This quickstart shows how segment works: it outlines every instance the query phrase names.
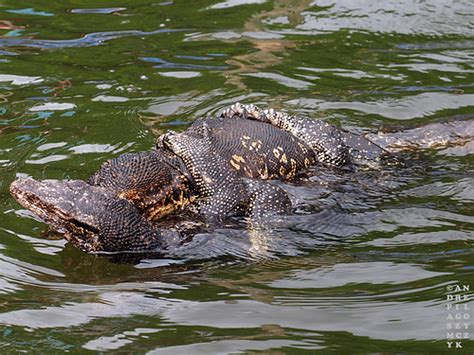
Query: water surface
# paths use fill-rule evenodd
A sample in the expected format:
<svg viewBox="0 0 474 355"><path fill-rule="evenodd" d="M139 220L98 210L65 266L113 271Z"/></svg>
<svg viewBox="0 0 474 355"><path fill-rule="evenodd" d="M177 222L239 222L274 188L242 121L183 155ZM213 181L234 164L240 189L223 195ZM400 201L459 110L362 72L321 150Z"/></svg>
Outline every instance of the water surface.
<svg viewBox="0 0 474 355"><path fill-rule="evenodd" d="M473 287L474 191L472 145L412 154L410 164L348 176L316 167L310 179L286 186L295 204L296 213L268 234L251 233L235 226L200 234L186 255L173 259L150 259L133 265L84 254L47 232L47 227L9 197L8 186L16 177L29 176L39 179L87 179L104 161L124 153L151 149L157 136L169 129L183 130L198 116L215 113L237 101L267 106L326 120L357 132L407 128L454 116L472 118L474 102L474 7L471 1L334 1L328 0L126 1L117 2L78 1L45 2L5 0L0 10L0 305L1 346L3 351L62 351L81 352L114 351L147 353L334 352L412 351L437 353L448 350L447 335L451 314L473 317L472 310L448 311L446 298L460 285ZM474 351L473 345L463 339L464 350ZM474 306L462 300L459 306Z"/></svg>

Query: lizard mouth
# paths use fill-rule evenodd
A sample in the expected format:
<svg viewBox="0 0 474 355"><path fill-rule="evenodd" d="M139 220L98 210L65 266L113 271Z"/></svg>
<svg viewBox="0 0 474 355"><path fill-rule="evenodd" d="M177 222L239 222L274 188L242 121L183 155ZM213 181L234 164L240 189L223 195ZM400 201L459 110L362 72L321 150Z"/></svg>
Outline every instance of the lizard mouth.
<svg viewBox="0 0 474 355"><path fill-rule="evenodd" d="M98 249L97 240L99 230L95 227L93 222L89 221L80 214L76 209L74 205L75 201L75 191L85 191L76 189L84 182L76 181L68 181L46 180L40 181L29 178L22 178L14 181L10 186L10 193L22 206L31 211L42 220L50 225L56 230L63 233L66 239L72 242L82 250L90 251ZM87 195L86 191L83 195Z"/></svg>
<svg viewBox="0 0 474 355"><path fill-rule="evenodd" d="M21 178L23 179L18 179L12 182L10 186L10 193L22 206L32 211L40 218L46 222L56 225L61 220L69 218L66 213L56 205L47 199L49 194L51 198L51 193L52 191L51 186L47 186L44 182L35 180L30 178Z"/></svg>

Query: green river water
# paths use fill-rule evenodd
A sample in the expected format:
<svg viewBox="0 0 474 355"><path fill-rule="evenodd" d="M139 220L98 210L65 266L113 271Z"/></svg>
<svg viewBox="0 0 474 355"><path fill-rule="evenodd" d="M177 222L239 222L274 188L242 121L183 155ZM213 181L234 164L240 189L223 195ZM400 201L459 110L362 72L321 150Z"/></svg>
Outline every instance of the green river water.
<svg viewBox="0 0 474 355"><path fill-rule="evenodd" d="M197 117L216 113L238 100L323 119L356 132L409 128L453 116L474 117L474 4L468 0L427 1L299 0L222 0L20 1L2 0L0 10L0 353L115 352L145 354L308 353L473 352L473 303L468 299L474 287L474 166L472 141L463 146L413 153L407 166L378 171L368 171L349 176L317 168L309 180L285 186L292 196L297 211L271 240L255 242L245 229L229 228L202 234L201 254L172 259L151 259L129 264L82 253L48 230L46 225L16 203L9 193L9 185L16 177L29 176L39 179L86 179L105 161L120 154L151 149L157 136L167 130L183 130Z"/></svg>

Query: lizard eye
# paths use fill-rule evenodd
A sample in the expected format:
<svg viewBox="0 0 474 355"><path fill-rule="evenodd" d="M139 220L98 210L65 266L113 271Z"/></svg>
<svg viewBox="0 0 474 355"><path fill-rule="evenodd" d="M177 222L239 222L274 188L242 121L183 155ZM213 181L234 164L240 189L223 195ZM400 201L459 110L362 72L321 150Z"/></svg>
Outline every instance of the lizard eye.
<svg viewBox="0 0 474 355"><path fill-rule="evenodd" d="M156 142L155 144L155 148L160 149L169 147L170 141L170 136L174 135L177 133L170 130L167 131L167 132L158 137Z"/></svg>

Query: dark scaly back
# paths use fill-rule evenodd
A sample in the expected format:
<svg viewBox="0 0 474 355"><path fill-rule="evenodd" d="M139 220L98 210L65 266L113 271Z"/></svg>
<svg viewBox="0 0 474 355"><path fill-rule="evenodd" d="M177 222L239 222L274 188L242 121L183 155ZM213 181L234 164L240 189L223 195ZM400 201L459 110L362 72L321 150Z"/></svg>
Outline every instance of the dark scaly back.
<svg viewBox="0 0 474 355"><path fill-rule="evenodd" d="M272 109L268 110L260 110L257 106L251 105L244 105L237 103L228 109L223 111L220 117L235 118L245 118L266 123L289 133L312 148L319 162L323 163L330 166L341 167L351 163L351 158L348 147L344 142L341 131L334 126L323 121L310 119L300 116L294 116L281 112L276 111Z"/></svg>
<svg viewBox="0 0 474 355"><path fill-rule="evenodd" d="M198 119L187 132L191 135L199 136L203 125L207 126L209 139L216 152L241 176L263 179L292 179L304 170L315 163L315 154L309 146L288 132L277 128L269 124L245 119L214 118Z"/></svg>
<svg viewBox="0 0 474 355"><path fill-rule="evenodd" d="M248 199L248 193L244 181L239 176L236 171L232 169L217 151L210 141L209 132L205 126L202 126L200 132L194 130L193 135L188 135L187 132L179 134L171 132L161 137L162 144L181 158L192 176L194 183L200 197L197 205L200 214L207 218L216 218L220 219L236 212L241 204Z"/></svg>
<svg viewBox="0 0 474 355"><path fill-rule="evenodd" d="M117 196L132 202L147 219L157 219L176 210L184 208L193 201L194 195L186 168L179 158L167 151L161 149L149 152L127 153L104 163L98 171L89 178L88 183L93 186L100 186Z"/></svg>

